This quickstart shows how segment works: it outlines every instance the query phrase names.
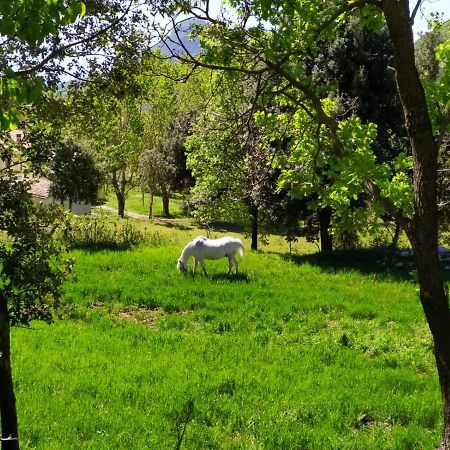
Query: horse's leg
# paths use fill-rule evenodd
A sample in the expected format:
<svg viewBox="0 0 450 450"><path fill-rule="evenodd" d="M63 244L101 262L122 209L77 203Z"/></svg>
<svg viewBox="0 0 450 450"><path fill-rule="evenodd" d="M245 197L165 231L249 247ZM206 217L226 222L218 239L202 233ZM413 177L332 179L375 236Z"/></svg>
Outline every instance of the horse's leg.
<svg viewBox="0 0 450 450"><path fill-rule="evenodd" d="M206 276L208 276L208 274L207 274L205 266L204 261L205 260L201 259L199 261L205 275Z"/></svg>
<svg viewBox="0 0 450 450"><path fill-rule="evenodd" d="M229 268L228 271L228 275L232 274L231 273L232 268L233 264L233 257L234 259L233 255L228 255L228 264Z"/></svg>
<svg viewBox="0 0 450 450"><path fill-rule="evenodd" d="M235 256L236 255L232 255L232 259L235 267L236 272L236 276L238 273L238 262Z"/></svg>
<svg viewBox="0 0 450 450"><path fill-rule="evenodd" d="M194 257L194 274L196 271L198 263L198 259Z"/></svg>

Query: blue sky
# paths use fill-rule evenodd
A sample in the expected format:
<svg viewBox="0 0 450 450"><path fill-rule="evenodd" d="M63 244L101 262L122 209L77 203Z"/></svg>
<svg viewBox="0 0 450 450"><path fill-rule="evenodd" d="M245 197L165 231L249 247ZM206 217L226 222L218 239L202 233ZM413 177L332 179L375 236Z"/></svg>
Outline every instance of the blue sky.
<svg viewBox="0 0 450 450"><path fill-rule="evenodd" d="M427 20L432 12L436 12L443 13L444 20L450 20L450 0L425 0L419 10L416 16L414 25L414 29L416 36L421 32L427 31ZM411 12L418 0L409 0L410 6Z"/></svg>

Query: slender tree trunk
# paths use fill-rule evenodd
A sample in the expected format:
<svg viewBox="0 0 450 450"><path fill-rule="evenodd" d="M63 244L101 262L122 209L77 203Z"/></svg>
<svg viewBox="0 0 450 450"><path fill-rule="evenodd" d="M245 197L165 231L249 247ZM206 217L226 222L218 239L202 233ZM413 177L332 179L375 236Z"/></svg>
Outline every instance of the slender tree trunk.
<svg viewBox="0 0 450 450"><path fill-rule="evenodd" d="M414 178L414 197L415 209L412 225L406 231L415 253L420 290L420 299L434 342L435 355L442 397L444 422L441 449L450 450L450 311L438 253L437 167L438 147L433 135L431 123L424 92L415 64L413 36L409 14L408 0L383 0L382 6L393 45L398 89L403 107L414 160L413 170Z"/></svg>
<svg viewBox="0 0 450 450"><path fill-rule="evenodd" d="M149 216L148 214L149 219L152 219L153 217L153 212L154 196L153 191L150 191L149 208Z"/></svg>
<svg viewBox="0 0 450 450"><path fill-rule="evenodd" d="M125 205L126 197L125 193L126 185L125 172L121 171L118 176L116 172L112 174L112 179L111 179L114 191L117 199L118 205L118 216L124 219L125 215Z"/></svg>
<svg viewBox="0 0 450 450"><path fill-rule="evenodd" d="M0 292L0 407L2 439L1 450L19 450L18 430L18 426L15 397L12 378L10 344L10 334L9 315L6 297Z"/></svg>
<svg viewBox="0 0 450 450"><path fill-rule="evenodd" d="M116 195L118 203L118 213L119 217L124 218L125 216L125 197L123 193L121 192L117 193L116 194Z"/></svg>
<svg viewBox="0 0 450 450"><path fill-rule="evenodd" d="M257 250L258 248L258 242L259 220L259 215L258 208L254 207L251 212L252 216L251 227L251 249L253 250Z"/></svg>
<svg viewBox="0 0 450 450"><path fill-rule="evenodd" d="M395 224L395 228L394 235L392 239L391 247L395 250L397 247L398 249L398 244L400 236L401 230L402 229L400 224L397 221Z"/></svg>
<svg viewBox="0 0 450 450"><path fill-rule="evenodd" d="M162 201L163 209L163 216L166 217L170 217L169 204L169 193L165 186L163 186L161 190Z"/></svg>
<svg viewBox="0 0 450 450"><path fill-rule="evenodd" d="M331 252L333 249L333 238L330 232L330 228L332 215L332 210L329 206L320 210L319 214L320 230L321 252Z"/></svg>

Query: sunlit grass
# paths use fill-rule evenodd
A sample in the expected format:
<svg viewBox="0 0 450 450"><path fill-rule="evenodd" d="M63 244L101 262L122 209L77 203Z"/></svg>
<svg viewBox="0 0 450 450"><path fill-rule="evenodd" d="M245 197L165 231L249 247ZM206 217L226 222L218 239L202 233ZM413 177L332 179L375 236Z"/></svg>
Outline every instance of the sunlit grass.
<svg viewBox="0 0 450 450"><path fill-rule="evenodd" d="M227 260L207 261L208 277L201 274L183 276L176 273L175 262L191 230L178 230L173 244L156 247L143 246L129 251L72 252L76 262L76 280L67 284L65 318L50 326L37 324L33 330L15 329L13 334L15 375L23 448L50 449L173 449L181 439L181 448L194 449L434 449L439 441L441 422L439 396L430 336L417 297L416 286L407 273L380 268L376 263L378 256L367 253L342 253L333 257L303 256L293 259L278 253L248 251L240 263L240 276L226 276Z"/></svg>
<svg viewBox="0 0 450 450"><path fill-rule="evenodd" d="M148 193L144 193L138 190L131 190L128 195L126 201L126 212L132 212L148 216L149 210L150 195ZM169 210L172 217L181 217L182 215L180 207L181 203L181 197L177 194L170 197ZM153 212L153 216L157 217L161 217L163 214L162 201L160 196L154 196ZM117 209L117 200L114 192L109 192L106 197L105 205L109 207Z"/></svg>

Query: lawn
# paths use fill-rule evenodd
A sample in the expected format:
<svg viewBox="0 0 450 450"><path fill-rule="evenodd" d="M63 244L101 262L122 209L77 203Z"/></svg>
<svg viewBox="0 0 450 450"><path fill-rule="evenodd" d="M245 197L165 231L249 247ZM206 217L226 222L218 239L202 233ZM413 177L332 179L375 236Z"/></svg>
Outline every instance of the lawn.
<svg viewBox="0 0 450 450"><path fill-rule="evenodd" d="M125 205L126 212L132 212L145 215L147 216L149 212L149 207L150 195L147 193L143 193L138 190L131 190L127 197ZM170 199L169 206L169 210L172 217L182 217L181 206L182 197L178 194L174 194ZM153 217L162 217L162 201L160 196L154 196L153 213ZM111 208L117 209L117 200L114 192L107 193L105 205Z"/></svg>
<svg viewBox="0 0 450 450"><path fill-rule="evenodd" d="M158 246L145 246L123 251L72 251L76 262L75 279L66 284L65 315L51 326L35 323L31 329L13 329L13 359L23 449L377 449L434 449L439 441L441 423L439 393L430 338L411 275L394 268L394 261L387 260L387 267L380 265L382 255L366 250L327 257L317 255L287 256L270 246L263 252L246 252L239 276L225 277L226 260L206 262L210 276L177 274L175 264L184 242L182 233Z"/></svg>

